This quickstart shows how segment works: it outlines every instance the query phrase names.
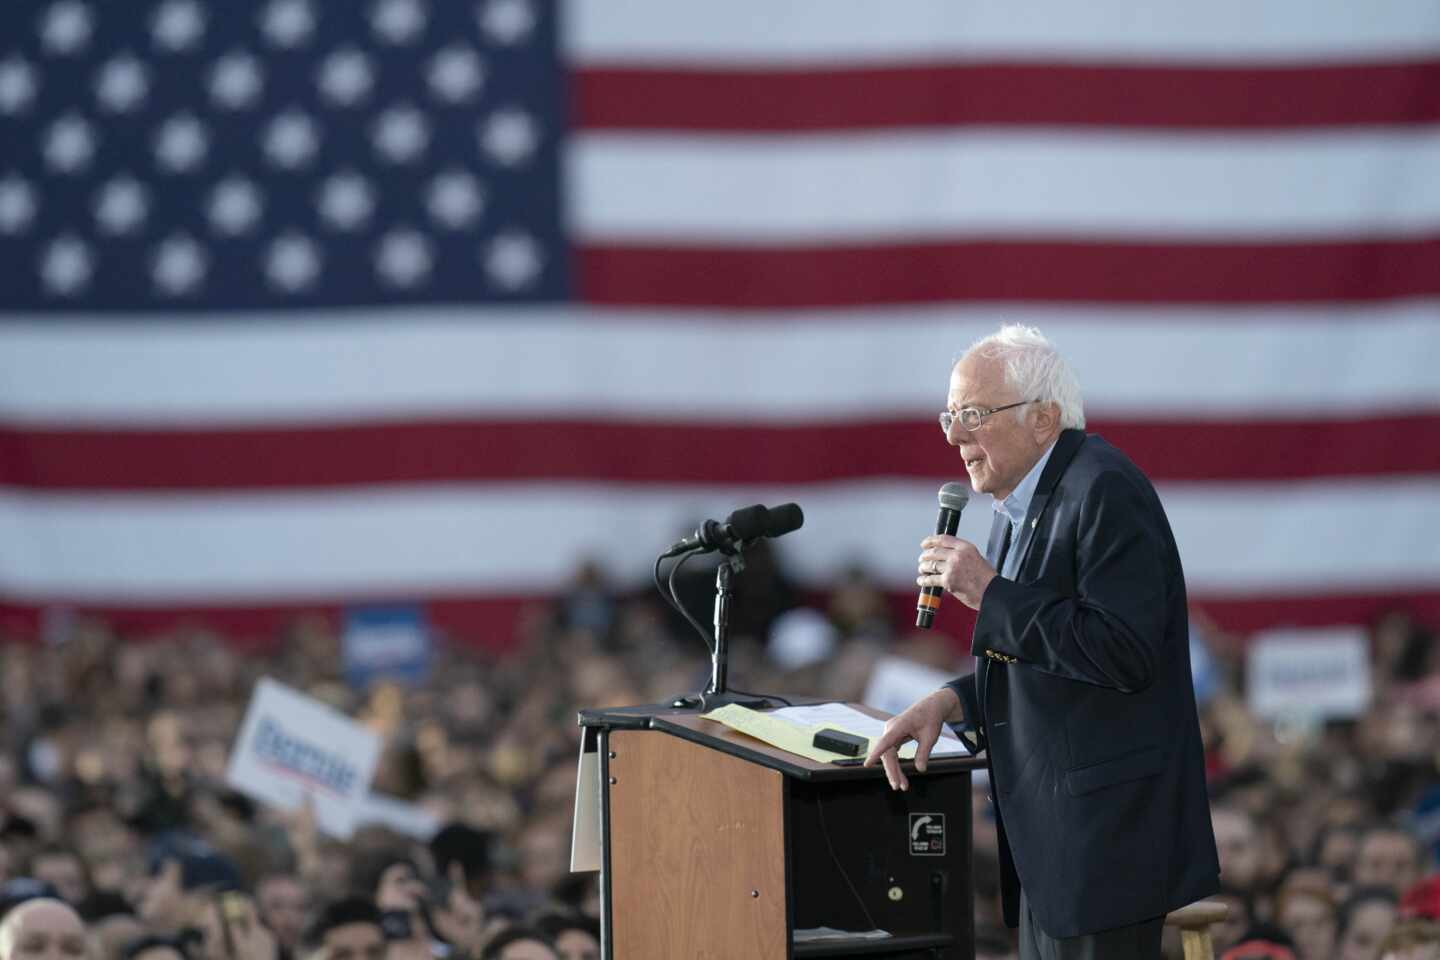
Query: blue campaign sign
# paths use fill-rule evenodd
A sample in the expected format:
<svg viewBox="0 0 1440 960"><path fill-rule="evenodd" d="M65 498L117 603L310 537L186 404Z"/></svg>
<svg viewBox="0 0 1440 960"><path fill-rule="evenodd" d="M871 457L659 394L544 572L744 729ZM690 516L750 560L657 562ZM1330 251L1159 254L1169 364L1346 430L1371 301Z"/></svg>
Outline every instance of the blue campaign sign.
<svg viewBox="0 0 1440 960"><path fill-rule="evenodd" d="M347 681L356 689L364 689L378 681L420 683L429 678L433 654L433 642L430 629L422 610L414 605L352 607L346 612L342 644L342 658Z"/></svg>

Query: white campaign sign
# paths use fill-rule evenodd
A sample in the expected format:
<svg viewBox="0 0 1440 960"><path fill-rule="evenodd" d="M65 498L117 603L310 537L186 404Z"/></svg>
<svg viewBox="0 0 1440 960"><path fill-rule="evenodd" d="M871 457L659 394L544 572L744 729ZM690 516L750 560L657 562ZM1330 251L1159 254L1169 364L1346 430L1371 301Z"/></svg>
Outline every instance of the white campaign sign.
<svg viewBox="0 0 1440 960"><path fill-rule="evenodd" d="M1272 631L1254 635L1249 646L1247 668L1247 696L1249 708L1258 715L1272 719L1295 718L1317 719L1355 717L1367 708L1372 694L1369 649L1365 632L1356 626L1325 629Z"/></svg>
<svg viewBox="0 0 1440 960"><path fill-rule="evenodd" d="M325 704L271 679L265 677L257 684L231 755L225 780L234 788L254 798L284 809L298 809L308 796L314 804L317 826L328 834L343 839L351 836L369 789L382 746L378 735Z"/></svg>

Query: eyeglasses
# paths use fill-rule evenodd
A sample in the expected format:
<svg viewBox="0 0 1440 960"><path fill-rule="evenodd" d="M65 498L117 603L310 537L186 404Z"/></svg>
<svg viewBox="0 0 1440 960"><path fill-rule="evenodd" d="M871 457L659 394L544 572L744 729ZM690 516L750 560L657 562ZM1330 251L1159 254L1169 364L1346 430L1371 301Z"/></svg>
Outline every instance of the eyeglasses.
<svg viewBox="0 0 1440 960"><path fill-rule="evenodd" d="M948 410L940 412L938 419L943 431L948 435L952 425L958 422L962 428L968 432L973 432L981 426L985 419L996 413L1037 401L1027 400L991 408L965 407L957 412L952 412Z"/></svg>

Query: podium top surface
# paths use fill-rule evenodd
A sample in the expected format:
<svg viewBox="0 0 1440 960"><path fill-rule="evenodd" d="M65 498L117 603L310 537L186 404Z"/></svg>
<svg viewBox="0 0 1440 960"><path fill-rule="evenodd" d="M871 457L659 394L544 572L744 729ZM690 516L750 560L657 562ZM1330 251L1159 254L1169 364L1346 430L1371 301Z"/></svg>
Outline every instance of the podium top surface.
<svg viewBox="0 0 1440 960"><path fill-rule="evenodd" d="M597 710L582 711L579 720L581 726L616 729L648 729L661 731L778 771L798 779L820 781L884 778L881 766L868 767L818 762L789 752L733 730L718 722L705 719L695 711L660 705L648 705ZM985 760L974 757L931 759L924 775L965 772L985 767ZM881 719L887 719L889 714L858 704L849 704L855 709ZM908 775L915 775L913 762L905 761L901 763Z"/></svg>

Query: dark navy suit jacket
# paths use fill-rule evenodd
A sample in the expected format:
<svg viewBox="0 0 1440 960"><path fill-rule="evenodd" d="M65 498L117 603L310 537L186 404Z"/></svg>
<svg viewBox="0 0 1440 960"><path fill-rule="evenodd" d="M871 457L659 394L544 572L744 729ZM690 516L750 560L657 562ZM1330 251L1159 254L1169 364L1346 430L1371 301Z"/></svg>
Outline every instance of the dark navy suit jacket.
<svg viewBox="0 0 1440 960"><path fill-rule="evenodd" d="M1046 464L1014 550L1020 551L1016 579L994 578L983 595L972 643L978 670L952 682L967 720L975 720L988 750L992 796L999 822L1003 897L1007 924L1016 925L1020 884L1042 929L1054 937L1069 937L1140 922L1217 892L1219 867L1210 820L1195 700L1190 673L1186 592L1180 560L1163 508L1148 479L1124 454L1097 436L1065 429ZM994 562L1007 519L998 515L987 554Z"/></svg>

